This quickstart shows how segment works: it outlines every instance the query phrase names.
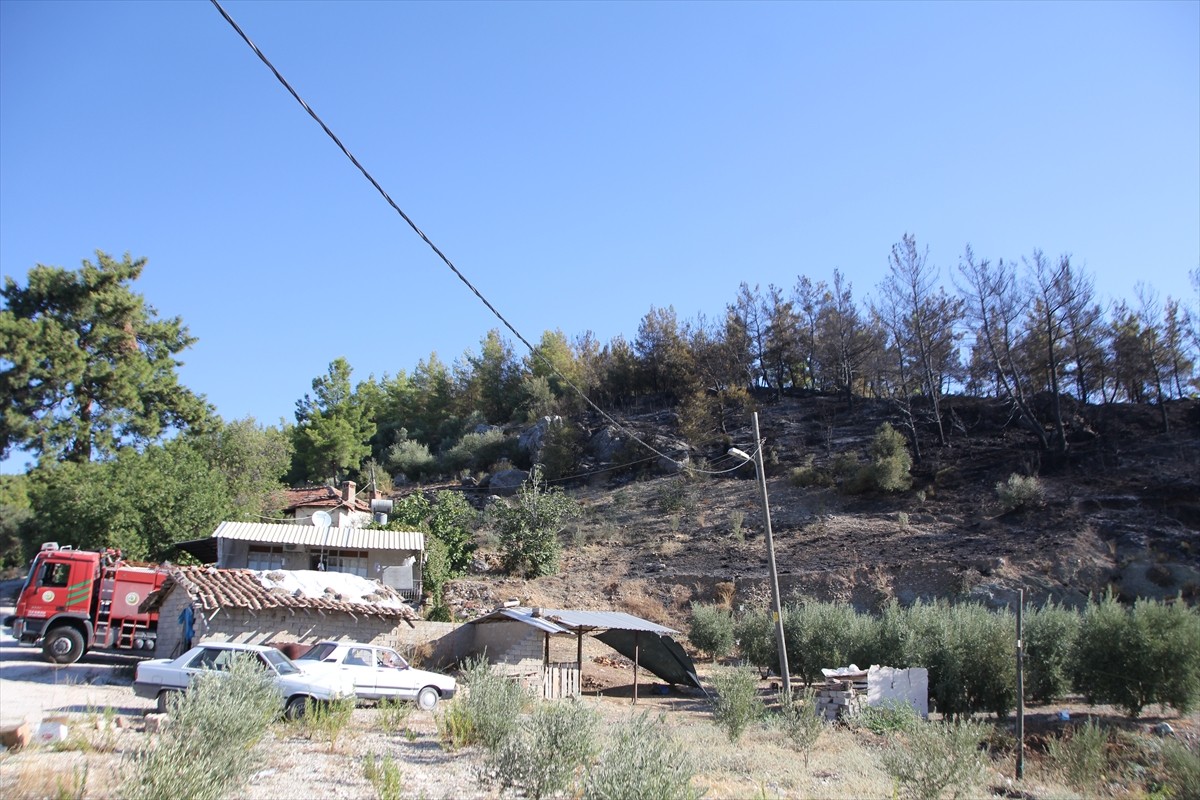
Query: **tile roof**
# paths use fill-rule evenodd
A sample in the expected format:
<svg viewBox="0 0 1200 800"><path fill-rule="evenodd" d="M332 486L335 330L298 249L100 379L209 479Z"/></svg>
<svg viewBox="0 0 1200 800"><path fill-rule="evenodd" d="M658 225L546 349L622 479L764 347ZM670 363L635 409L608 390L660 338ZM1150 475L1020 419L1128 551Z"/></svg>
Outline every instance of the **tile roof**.
<svg viewBox="0 0 1200 800"><path fill-rule="evenodd" d="M141 606L149 611L160 607L166 596L177 586L183 588L206 612L223 608L315 610L410 620L418 618L416 613L396 590L379 583L370 599L350 599L331 590L321 597L309 597L298 591L290 593L280 588L266 588L256 571L245 569L219 569L209 566L194 566L173 568L161 588L147 597Z"/></svg>

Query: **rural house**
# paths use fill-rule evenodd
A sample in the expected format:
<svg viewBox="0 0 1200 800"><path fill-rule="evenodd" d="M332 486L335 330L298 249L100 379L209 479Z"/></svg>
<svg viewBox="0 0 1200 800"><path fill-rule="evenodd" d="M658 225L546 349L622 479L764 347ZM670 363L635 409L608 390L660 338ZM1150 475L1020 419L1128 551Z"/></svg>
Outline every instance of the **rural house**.
<svg viewBox="0 0 1200 800"><path fill-rule="evenodd" d="M161 587L142 601L141 609L160 613L156 653L161 657L174 657L186 651L192 644L209 640L261 644L295 643L310 644L326 639L382 644L394 647L411 640L413 635L400 629L411 628L418 616L399 593L377 583L348 574L310 571L258 571L195 566L173 568Z"/></svg>
<svg viewBox="0 0 1200 800"><path fill-rule="evenodd" d="M392 531L355 527L286 523L255 523L226 521L221 523L211 537L181 543L179 547L202 561L224 569L281 570L309 570L345 573L378 581L409 599L420 599L425 534L418 531Z"/></svg>
<svg viewBox="0 0 1200 800"><path fill-rule="evenodd" d="M284 489L285 504L282 510L285 516L298 523L344 527L359 527L372 522L372 506L370 501L358 499L355 481L345 481L339 489L330 485L312 486Z"/></svg>

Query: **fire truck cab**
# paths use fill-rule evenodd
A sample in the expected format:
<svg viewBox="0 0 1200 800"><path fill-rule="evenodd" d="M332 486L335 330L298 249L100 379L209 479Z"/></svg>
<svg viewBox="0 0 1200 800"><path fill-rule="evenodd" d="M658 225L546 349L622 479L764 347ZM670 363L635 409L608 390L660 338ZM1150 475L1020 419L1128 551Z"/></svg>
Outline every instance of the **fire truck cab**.
<svg viewBox="0 0 1200 800"><path fill-rule="evenodd" d="M40 645L49 660L62 664L73 663L90 649L154 650L158 614L151 612L139 612L138 607L148 594L162 585L167 573L153 567L131 566L122 561L120 552L112 549L101 552L61 548L55 543L45 543L33 560L11 621L14 636L21 644Z"/></svg>

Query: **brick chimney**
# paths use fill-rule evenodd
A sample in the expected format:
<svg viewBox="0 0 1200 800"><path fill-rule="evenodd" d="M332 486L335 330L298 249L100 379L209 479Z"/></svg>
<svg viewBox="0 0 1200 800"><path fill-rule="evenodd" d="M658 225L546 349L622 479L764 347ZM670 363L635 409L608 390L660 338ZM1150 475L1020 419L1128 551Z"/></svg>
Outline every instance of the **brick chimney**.
<svg viewBox="0 0 1200 800"><path fill-rule="evenodd" d="M354 505L356 490L356 485L354 481L345 481L343 484L343 499L344 503L353 507Z"/></svg>

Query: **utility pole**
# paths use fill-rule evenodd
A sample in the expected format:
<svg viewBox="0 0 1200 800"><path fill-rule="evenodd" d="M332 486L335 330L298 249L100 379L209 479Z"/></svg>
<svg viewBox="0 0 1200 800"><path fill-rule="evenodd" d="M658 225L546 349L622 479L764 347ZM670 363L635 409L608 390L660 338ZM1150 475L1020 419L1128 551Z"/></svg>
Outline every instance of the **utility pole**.
<svg viewBox="0 0 1200 800"><path fill-rule="evenodd" d="M1023 779L1024 765L1024 729L1025 715L1023 694L1024 690L1024 677L1023 672L1024 660L1023 625L1024 590L1020 589L1016 616L1016 671L1017 675L1016 698L1017 707L1016 722L1016 735L1018 746L1016 758L1016 779Z"/></svg>
<svg viewBox="0 0 1200 800"><path fill-rule="evenodd" d="M754 460L760 491L760 497L764 515L766 544L772 594L773 610L779 659L779 668L782 681L782 690L785 699L791 700L791 682L786 650L786 642L782 614L781 601L766 480L757 412L752 412L753 428L755 440L755 454L753 459L741 450L732 447L728 452L747 461Z"/></svg>

